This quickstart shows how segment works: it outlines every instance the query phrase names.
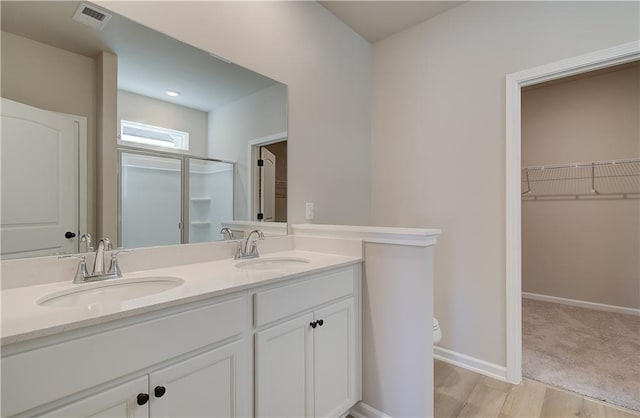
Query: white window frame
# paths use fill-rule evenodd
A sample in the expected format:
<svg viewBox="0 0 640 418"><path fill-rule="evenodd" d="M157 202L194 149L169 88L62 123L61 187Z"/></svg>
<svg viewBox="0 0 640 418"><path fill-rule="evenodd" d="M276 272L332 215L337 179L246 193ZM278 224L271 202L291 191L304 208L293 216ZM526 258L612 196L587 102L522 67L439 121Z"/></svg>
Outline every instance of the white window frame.
<svg viewBox="0 0 640 418"><path fill-rule="evenodd" d="M167 149L179 151L189 151L189 133L172 129L130 121L122 119L120 125L120 135L119 140L125 144L134 145L140 147L159 149ZM149 132L150 134L169 135L173 141L163 140L125 134L125 128L131 128L143 130Z"/></svg>

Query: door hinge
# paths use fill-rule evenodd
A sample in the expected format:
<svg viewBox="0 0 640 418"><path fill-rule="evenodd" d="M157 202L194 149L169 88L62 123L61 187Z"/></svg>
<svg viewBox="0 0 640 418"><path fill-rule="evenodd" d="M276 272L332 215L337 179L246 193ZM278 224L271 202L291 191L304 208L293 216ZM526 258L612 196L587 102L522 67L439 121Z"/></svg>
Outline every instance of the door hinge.
<svg viewBox="0 0 640 418"><path fill-rule="evenodd" d="M260 159L258 160L257 161L257 166L261 167L264 166L264 160Z"/></svg>

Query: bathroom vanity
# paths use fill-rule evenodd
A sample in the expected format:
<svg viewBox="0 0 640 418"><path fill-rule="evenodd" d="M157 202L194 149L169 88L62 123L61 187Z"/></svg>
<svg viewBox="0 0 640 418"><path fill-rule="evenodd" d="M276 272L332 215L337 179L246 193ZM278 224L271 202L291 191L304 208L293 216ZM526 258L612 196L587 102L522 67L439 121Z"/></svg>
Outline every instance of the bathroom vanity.
<svg viewBox="0 0 640 418"><path fill-rule="evenodd" d="M250 261L225 259L140 271L117 279L85 284L57 282L4 290L2 296L2 416L88 416L157 417L197 416L220 417L249 416L342 416L361 398L360 334L361 330L361 257L291 250L272 253ZM139 296L134 298L122 297L124 293ZM129 292L119 292L118 287L129 288ZM77 293L81 286L88 290Z"/></svg>

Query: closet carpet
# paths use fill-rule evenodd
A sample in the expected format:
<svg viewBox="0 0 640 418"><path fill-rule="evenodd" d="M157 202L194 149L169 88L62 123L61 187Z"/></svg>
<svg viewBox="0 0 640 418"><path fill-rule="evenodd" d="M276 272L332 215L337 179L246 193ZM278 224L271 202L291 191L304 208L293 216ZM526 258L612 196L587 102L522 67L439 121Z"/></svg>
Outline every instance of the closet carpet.
<svg viewBox="0 0 640 418"><path fill-rule="evenodd" d="M522 299L523 341L523 376L535 380L628 408L640 411L640 316L619 314L527 299Z"/></svg>

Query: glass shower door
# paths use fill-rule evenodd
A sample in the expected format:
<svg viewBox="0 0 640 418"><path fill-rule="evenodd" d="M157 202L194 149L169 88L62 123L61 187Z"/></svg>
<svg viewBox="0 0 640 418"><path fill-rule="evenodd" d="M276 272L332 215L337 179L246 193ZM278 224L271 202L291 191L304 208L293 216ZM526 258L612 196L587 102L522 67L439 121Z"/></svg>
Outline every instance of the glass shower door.
<svg viewBox="0 0 640 418"><path fill-rule="evenodd" d="M120 245L126 248L133 248L163 245L181 244L182 173L182 160L178 158L165 157L120 151L120 160Z"/></svg>

